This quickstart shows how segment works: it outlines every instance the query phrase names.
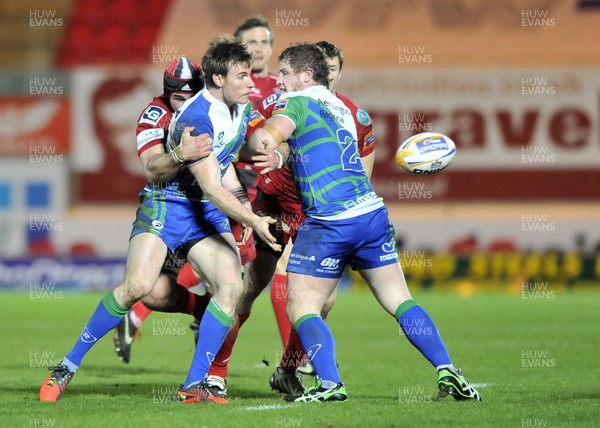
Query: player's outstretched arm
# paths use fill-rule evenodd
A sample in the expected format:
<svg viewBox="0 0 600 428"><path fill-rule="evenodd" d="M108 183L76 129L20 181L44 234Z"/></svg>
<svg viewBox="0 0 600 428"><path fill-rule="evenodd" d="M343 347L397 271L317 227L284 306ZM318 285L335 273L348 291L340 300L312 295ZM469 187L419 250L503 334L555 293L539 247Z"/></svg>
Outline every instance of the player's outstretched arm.
<svg viewBox="0 0 600 428"><path fill-rule="evenodd" d="M208 200L220 210L228 216L243 224L247 225L256 231L260 237L265 242L276 251L281 251L281 247L269 231L269 225L273 224L277 221L269 217L260 217L247 208L230 192L222 186L221 181L220 165L216 157L211 154L205 161L191 165L189 169L202 189Z"/></svg>

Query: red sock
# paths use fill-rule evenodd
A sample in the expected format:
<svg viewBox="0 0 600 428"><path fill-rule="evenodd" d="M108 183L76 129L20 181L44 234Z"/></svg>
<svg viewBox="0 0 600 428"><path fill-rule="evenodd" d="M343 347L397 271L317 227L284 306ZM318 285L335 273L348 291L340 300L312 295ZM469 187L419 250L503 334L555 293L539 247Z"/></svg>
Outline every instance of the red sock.
<svg viewBox="0 0 600 428"><path fill-rule="evenodd" d="M244 314L238 314L235 322L229 331L221 348L217 354L209 370L208 375L211 376L218 376L226 379L228 369L228 365L236 339L238 335L239 329L249 317L251 313L246 313Z"/></svg>
<svg viewBox="0 0 600 428"><path fill-rule="evenodd" d="M192 268L188 261L181 269L178 274L177 279L177 283L183 286L187 289L200 283L200 279Z"/></svg>
<svg viewBox="0 0 600 428"><path fill-rule="evenodd" d="M139 328L142 323L149 314L153 312L153 311L149 309L140 301L136 302L131 308L131 310L135 316L132 318L132 322Z"/></svg>
<svg viewBox="0 0 600 428"><path fill-rule="evenodd" d="M275 274L272 280L271 287L271 300L283 345L285 348L288 341L290 329L292 328L290 321L289 321L286 309L287 303L287 275L279 274Z"/></svg>
<svg viewBox="0 0 600 428"><path fill-rule="evenodd" d="M295 329L291 328L289 333L289 337L280 362L279 367L290 370L298 367L301 361L305 354L304 350L299 337Z"/></svg>

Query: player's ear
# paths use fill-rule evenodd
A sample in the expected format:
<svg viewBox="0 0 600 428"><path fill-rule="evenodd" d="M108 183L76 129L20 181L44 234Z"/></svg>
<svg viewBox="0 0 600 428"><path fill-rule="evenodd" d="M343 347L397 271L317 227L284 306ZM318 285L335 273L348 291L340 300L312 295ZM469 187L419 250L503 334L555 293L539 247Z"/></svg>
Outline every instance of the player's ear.
<svg viewBox="0 0 600 428"><path fill-rule="evenodd" d="M309 67L303 72L305 73L305 77L304 82L307 83L311 80L313 80L314 73L314 69L313 69Z"/></svg>
<svg viewBox="0 0 600 428"><path fill-rule="evenodd" d="M219 74L213 74L212 77L214 83L217 87L222 88L224 85L224 76Z"/></svg>

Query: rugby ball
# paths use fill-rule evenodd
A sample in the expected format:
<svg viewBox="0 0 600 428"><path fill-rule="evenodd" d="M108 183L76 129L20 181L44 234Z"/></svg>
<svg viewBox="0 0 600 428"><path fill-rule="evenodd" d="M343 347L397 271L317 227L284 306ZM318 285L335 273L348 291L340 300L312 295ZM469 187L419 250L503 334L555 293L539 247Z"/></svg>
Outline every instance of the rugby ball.
<svg viewBox="0 0 600 428"><path fill-rule="evenodd" d="M448 137L439 133L427 132L415 135L407 139L401 144L396 153L396 161L398 165L409 173L423 175L428 175L436 173L447 167L452 161L456 153L456 147L454 142Z"/></svg>

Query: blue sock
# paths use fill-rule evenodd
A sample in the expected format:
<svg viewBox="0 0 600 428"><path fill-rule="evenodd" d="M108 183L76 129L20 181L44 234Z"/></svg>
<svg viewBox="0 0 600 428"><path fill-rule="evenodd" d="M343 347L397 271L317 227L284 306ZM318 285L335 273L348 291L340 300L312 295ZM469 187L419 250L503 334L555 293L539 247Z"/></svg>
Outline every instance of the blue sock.
<svg viewBox="0 0 600 428"><path fill-rule="evenodd" d="M222 345L230 328L233 324L234 318L225 314L213 299L210 299L207 309L202 317L199 327L198 335L199 339L189 372L183 388L187 388L194 384L204 380L209 370L211 364Z"/></svg>
<svg viewBox="0 0 600 428"><path fill-rule="evenodd" d="M332 334L326 323L320 316L313 314L309 314L298 319L294 325L302 344L316 371L320 379L325 382L332 382L336 384L341 382L335 359L335 342Z"/></svg>
<svg viewBox="0 0 600 428"><path fill-rule="evenodd" d="M83 330L78 340L75 345L65 358L71 363L69 368L72 369L71 364L77 367L80 365L82 360L85 355L98 340L117 326L129 309L120 306L116 300L113 291L105 295L98 305L94 313Z"/></svg>
<svg viewBox="0 0 600 428"><path fill-rule="evenodd" d="M419 350L427 360L431 362L435 367L452 364L445 346L433 321L429 316L426 311L413 300L407 300L398 307L395 313L395 317L398 321L402 330L411 344Z"/></svg>

